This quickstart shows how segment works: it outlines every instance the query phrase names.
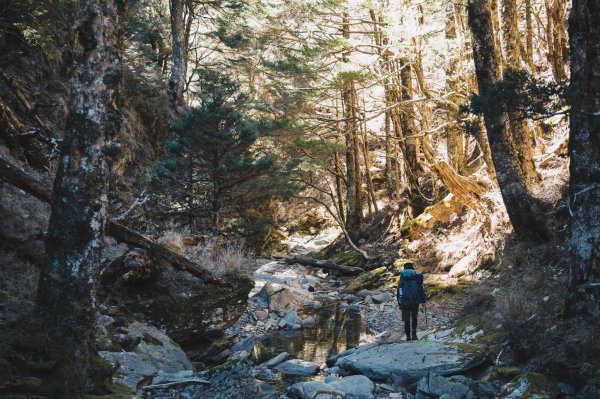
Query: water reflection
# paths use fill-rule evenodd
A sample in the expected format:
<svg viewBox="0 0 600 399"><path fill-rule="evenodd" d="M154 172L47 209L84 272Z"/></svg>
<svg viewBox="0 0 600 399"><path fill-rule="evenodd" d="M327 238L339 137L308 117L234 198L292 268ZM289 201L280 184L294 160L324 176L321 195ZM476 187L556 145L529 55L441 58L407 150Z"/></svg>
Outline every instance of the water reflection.
<svg viewBox="0 0 600 399"><path fill-rule="evenodd" d="M316 310L309 308L304 309L298 313L306 315L312 315L317 316L315 327L297 331L281 330L272 330L264 337L257 341L254 350L254 356L257 364L264 362L284 351L289 353L291 358L297 358L320 364L328 357L358 345L360 341L361 335L367 334L367 328L362 316L359 312L353 309L343 309L340 303L333 303Z"/></svg>

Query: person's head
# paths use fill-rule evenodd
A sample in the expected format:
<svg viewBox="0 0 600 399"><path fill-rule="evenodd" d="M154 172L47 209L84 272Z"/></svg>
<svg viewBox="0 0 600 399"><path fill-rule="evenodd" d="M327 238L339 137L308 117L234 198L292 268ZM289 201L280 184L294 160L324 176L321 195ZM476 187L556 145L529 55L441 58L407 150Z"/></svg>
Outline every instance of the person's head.
<svg viewBox="0 0 600 399"><path fill-rule="evenodd" d="M404 264L404 269L409 269L414 270L414 264L412 262L408 262Z"/></svg>

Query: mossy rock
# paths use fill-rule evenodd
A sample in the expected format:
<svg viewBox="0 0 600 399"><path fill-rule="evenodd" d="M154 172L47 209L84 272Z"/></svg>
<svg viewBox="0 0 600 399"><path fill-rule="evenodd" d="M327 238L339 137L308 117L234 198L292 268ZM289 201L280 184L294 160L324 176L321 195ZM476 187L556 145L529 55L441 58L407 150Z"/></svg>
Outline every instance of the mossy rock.
<svg viewBox="0 0 600 399"><path fill-rule="evenodd" d="M358 276L349 282L347 288L348 290L356 292L362 289L375 289L384 285L393 277L386 267L381 267L362 274Z"/></svg>
<svg viewBox="0 0 600 399"><path fill-rule="evenodd" d="M394 261L391 272L395 274L399 274L403 269L404 271L404 265L408 263L414 263L414 259L404 258L399 258Z"/></svg>
<svg viewBox="0 0 600 399"><path fill-rule="evenodd" d="M459 279L455 281L450 281L443 279L443 275L431 274L425 274L424 285L425 293L428 299L439 299L445 296L454 296L463 294L465 289L469 286L470 283L463 279Z"/></svg>

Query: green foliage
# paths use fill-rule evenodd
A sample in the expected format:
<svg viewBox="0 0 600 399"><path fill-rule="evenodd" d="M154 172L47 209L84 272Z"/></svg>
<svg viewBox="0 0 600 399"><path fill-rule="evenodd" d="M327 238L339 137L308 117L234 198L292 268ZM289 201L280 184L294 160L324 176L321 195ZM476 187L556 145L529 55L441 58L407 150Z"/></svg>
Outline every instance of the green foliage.
<svg viewBox="0 0 600 399"><path fill-rule="evenodd" d="M547 82L533 77L525 71L507 70L504 75L504 79L498 82L485 92L478 95L473 94L468 104L462 106L461 111L483 116L484 111L488 109L503 110L510 113L516 119L552 117L564 107L565 87L553 82Z"/></svg>
<svg viewBox="0 0 600 399"><path fill-rule="evenodd" d="M151 187L166 207L165 212L178 214L192 225L194 220L201 220L218 230L226 218L244 217L245 209L254 204L274 198L288 198L294 190L272 149L261 147L258 140L269 135L273 130L285 126L286 122L270 120L265 117L255 121L249 117L246 107L248 97L241 91L239 85L226 75L206 69L202 74L196 99L199 106L191 108L172 128L173 138L165 143L172 157L156 164L150 173Z"/></svg>

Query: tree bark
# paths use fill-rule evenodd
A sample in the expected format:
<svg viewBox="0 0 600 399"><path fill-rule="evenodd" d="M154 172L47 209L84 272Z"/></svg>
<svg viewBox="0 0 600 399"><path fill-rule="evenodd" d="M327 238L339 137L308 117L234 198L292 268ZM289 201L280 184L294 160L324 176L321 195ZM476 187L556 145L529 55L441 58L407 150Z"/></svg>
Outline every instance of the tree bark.
<svg viewBox="0 0 600 399"><path fill-rule="evenodd" d="M510 141L518 160L526 185L529 189L533 188L540 180L534 163L532 138L526 121L518 118L512 111L507 114L509 121ZM505 45L505 54L506 66L510 69L517 71L523 70L523 54L521 54L521 44L518 26L519 15L517 7L516 0L502 0L503 13L502 24L502 28Z"/></svg>
<svg viewBox="0 0 600 399"><path fill-rule="evenodd" d="M171 29L172 33L172 54L171 75L169 81L169 96L171 108L177 116L180 108L186 106L183 95L186 81L186 45L185 41L184 12L184 0L170 0Z"/></svg>
<svg viewBox="0 0 600 399"><path fill-rule="evenodd" d="M107 213L108 182L112 161L119 152L118 136L122 128L122 116L118 108L121 87L122 27L121 16L125 4L114 0L86 0L79 3L77 14L77 51L81 53L73 75L68 118L62 152L54 188L54 194L45 248L45 258L39 284L36 309L49 344L58 359L56 394L62 397L79 397L89 386L89 377L92 370L91 359L94 355L95 311L95 288Z"/></svg>
<svg viewBox="0 0 600 399"><path fill-rule="evenodd" d="M590 321L596 322L600 311L600 129L600 23L600 3L596 0L574 0L569 20L571 85L571 94L570 101L571 108L569 150L570 160L570 189L569 198L570 220L570 251L571 255L570 278L570 295L567 302L567 314L586 318Z"/></svg>
<svg viewBox="0 0 600 399"><path fill-rule="evenodd" d="M516 234L523 239L529 239L542 240L547 238L547 232L542 219L543 215L538 205L530 195L524 182L524 178L516 158L512 153L508 137L506 114L493 109L487 109L484 114L484 119L491 150L492 157L498 181L507 212ZM482 95L500 79L500 66L497 61L493 35L493 29L490 0L469 0L468 10L469 22L473 36L473 51L479 90Z"/></svg>

